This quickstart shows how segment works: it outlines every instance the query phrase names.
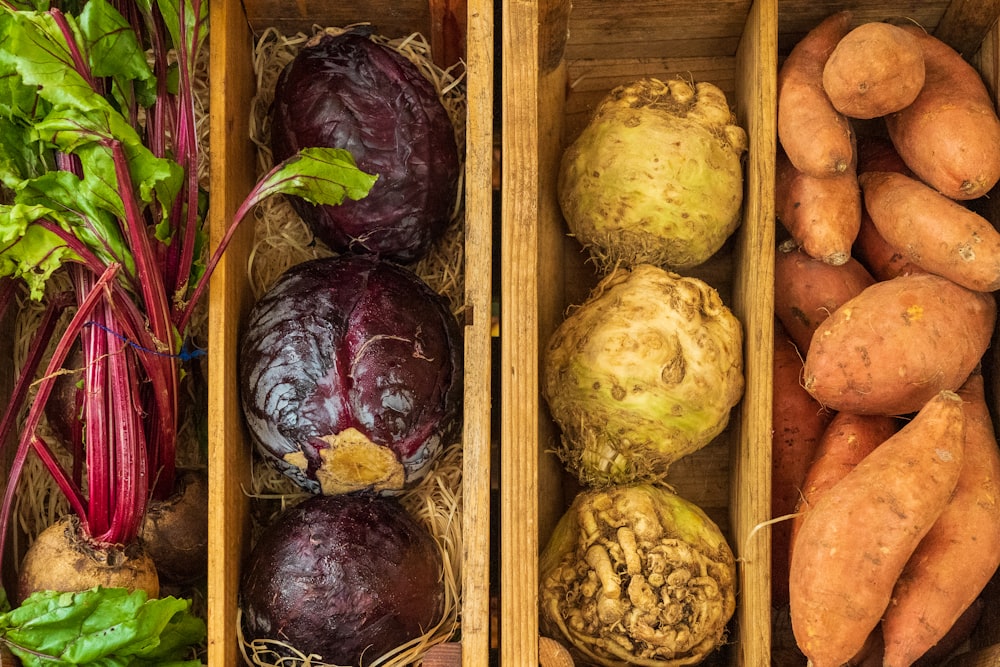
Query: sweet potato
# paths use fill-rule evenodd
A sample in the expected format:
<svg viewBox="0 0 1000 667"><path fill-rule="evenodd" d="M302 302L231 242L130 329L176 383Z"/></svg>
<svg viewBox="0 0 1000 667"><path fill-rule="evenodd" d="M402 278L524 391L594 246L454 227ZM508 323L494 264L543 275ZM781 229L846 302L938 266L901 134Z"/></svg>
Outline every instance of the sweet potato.
<svg viewBox="0 0 1000 667"><path fill-rule="evenodd" d="M863 207L860 228L852 250L852 255L866 268L876 281L888 280L897 276L913 273L922 273L926 271L912 262L907 254L888 243L881 235L867 211Z"/></svg>
<svg viewBox="0 0 1000 667"><path fill-rule="evenodd" d="M773 518L790 514L795 510L806 474L821 437L833 415L817 403L801 385L802 360L796 347L779 322L775 322L774 338L772 432L772 477L771 508ZM780 607L788 602L788 556L791 531L791 520L776 522L772 527L772 604Z"/></svg>
<svg viewBox="0 0 1000 667"><path fill-rule="evenodd" d="M812 257L798 248L778 248L775 259L775 286L774 303L775 313L789 335L803 354L807 352L813 334L821 322L842 304L876 281L870 274L855 258L850 258L843 264L835 266Z"/></svg>
<svg viewBox="0 0 1000 667"><path fill-rule="evenodd" d="M925 73L922 48L913 34L889 23L875 21L862 24L848 32L839 42L828 58L823 71L823 86L835 109L849 117L864 119L873 119L899 110L912 103L924 85Z"/></svg>
<svg viewBox="0 0 1000 667"><path fill-rule="evenodd" d="M902 251L910 261L928 271L948 278L970 289L989 292L1000 289L1000 234L990 221L959 203L943 195L919 180L894 172L866 172L858 177L864 196L864 207L881 235L889 245Z"/></svg>
<svg viewBox="0 0 1000 667"><path fill-rule="evenodd" d="M853 256L864 265L876 280L886 280L903 274L924 271L908 259L904 253L887 242L877 230L866 207L862 205L861 220L860 227L852 251ZM885 172L897 172L912 176L912 172L899 155L891 141L887 137L880 135L866 135L858 138L858 165L857 170L859 175L870 171Z"/></svg>
<svg viewBox="0 0 1000 667"><path fill-rule="evenodd" d="M777 130L779 141L798 170L818 178L844 173L854 162L853 129L848 119L833 107L822 85L823 68L832 51L849 30L853 14L849 11L842 11L829 16L807 33L792 49L779 69L777 79Z"/></svg>
<svg viewBox="0 0 1000 667"><path fill-rule="evenodd" d="M870 171L890 171L902 173L912 176L912 172L903 160L889 138L883 135L869 135L858 136L857 143L857 170L858 174Z"/></svg>
<svg viewBox="0 0 1000 667"><path fill-rule="evenodd" d="M881 415L864 415L847 412L837 412L821 437L812 462L806 474L792 527L792 547L806 511L824 494L859 464L862 460L896 432L899 424L897 418Z"/></svg>
<svg viewBox="0 0 1000 667"><path fill-rule="evenodd" d="M905 162L921 179L946 196L959 200L973 199L985 195L1000 179L1000 123L991 97L979 73L950 46L916 26L899 26L917 38L923 52L925 67L925 84L911 105L885 117L886 126L890 137Z"/></svg>
<svg viewBox="0 0 1000 667"><path fill-rule="evenodd" d="M849 164L845 171L833 176L819 178L798 170L791 162L785 152L779 150L776 157L775 205L777 218L798 245L809 255L832 265L841 265L847 261L860 226L862 202L854 164Z"/></svg>
<svg viewBox="0 0 1000 667"><path fill-rule="evenodd" d="M914 412L941 390L957 391L977 366L989 345L996 319L996 303L992 294L968 290L943 277L928 273L904 275L874 284L839 308L820 325L813 337L804 365L804 387L822 404L834 410L871 414L899 415Z"/></svg>
<svg viewBox="0 0 1000 667"><path fill-rule="evenodd" d="M941 641L929 650L913 664L913 667L941 667L964 642L969 639L983 614L985 601L982 596L974 601L959 618Z"/></svg>
<svg viewBox="0 0 1000 667"><path fill-rule="evenodd" d="M975 601L1000 565L1000 453L985 398L982 375L974 373L958 393L963 398L966 423L963 467L953 496L931 529L919 544L899 577L883 619L883 633L885 644L884 667L908 667L942 639L971 604Z"/></svg>
<svg viewBox="0 0 1000 667"><path fill-rule="evenodd" d="M792 556L790 575L790 611L795 639L813 667L840 667L859 652L877 625L890 600L896 580L915 548L943 510L956 485L962 465L965 422L961 399L955 392L943 391L927 402L911 421L878 447L841 480L823 494L807 512L799 530Z"/></svg>

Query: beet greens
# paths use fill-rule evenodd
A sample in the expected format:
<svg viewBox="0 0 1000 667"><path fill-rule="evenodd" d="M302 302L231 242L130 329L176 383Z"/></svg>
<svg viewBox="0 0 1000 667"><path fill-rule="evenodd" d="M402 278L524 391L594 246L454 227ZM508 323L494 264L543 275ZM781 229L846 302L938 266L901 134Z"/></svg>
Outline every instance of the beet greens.
<svg viewBox="0 0 1000 667"><path fill-rule="evenodd" d="M276 193L292 193L323 205L364 197L377 177L358 171L351 154L339 149L305 149L274 167L248 196L228 231L209 255L207 233L208 192L200 185L198 167L202 159L196 128L194 85L208 34L208 3L204 0L89 0L78 8L76 2L24 4L0 0L0 179L0 316L16 296L11 277L27 287L31 298L46 302L46 314L15 386L13 399L0 418L0 443L5 443L17 424L21 430L0 508L0 554L8 531L19 475L31 451L40 456L95 546L135 542L149 498L166 498L173 491L181 386L186 364L201 353L190 350L191 322L212 271L237 226L259 201ZM36 432L57 376L74 344L83 348L83 465L63 466L51 445ZM52 289L50 279L57 271L65 271L72 286L65 294ZM64 326L58 317L68 306L72 315ZM52 350L46 367L40 368L47 350ZM37 393L27 401L32 383Z"/></svg>

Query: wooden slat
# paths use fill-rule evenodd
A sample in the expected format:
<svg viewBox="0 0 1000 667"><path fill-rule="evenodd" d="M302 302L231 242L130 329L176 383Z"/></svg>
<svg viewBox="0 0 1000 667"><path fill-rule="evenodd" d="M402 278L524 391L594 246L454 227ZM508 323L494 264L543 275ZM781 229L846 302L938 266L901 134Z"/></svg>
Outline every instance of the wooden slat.
<svg viewBox="0 0 1000 667"><path fill-rule="evenodd" d="M778 17L776 2L756 2L750 14L738 54L736 104L737 114L749 137L743 224L737 234L733 309L744 325L745 394L739 408L739 436L734 447L730 514L733 527L733 547L741 564L737 616L737 664L744 667L770 664L771 650L770 615L770 531L758 529L770 515L773 341L773 305L775 228L774 215L774 159L777 141L775 127Z"/></svg>
<svg viewBox="0 0 1000 667"><path fill-rule="evenodd" d="M214 667L242 665L237 639L237 608L240 567L249 546L248 500L242 489L249 488L250 450L244 439L241 413L238 402L237 343L238 325L252 303L246 277L246 261L253 236L252 221L240 229L211 278L209 297L209 334L208 351L209 477L208 648L208 663ZM255 153L248 136L250 103L255 88L250 57L252 42L240 0L222 0L210 3L211 39L211 96L210 100L211 194L209 229L213 247L217 244L255 180Z"/></svg>
<svg viewBox="0 0 1000 667"><path fill-rule="evenodd" d="M494 48L492 4L484 0L471 0L468 7L466 47L467 77L467 103L465 185L465 244L466 262L465 279L466 301L471 313L465 332L465 393L463 455L463 527L462 664L466 667L478 667L488 664L490 645L490 572L491 412L492 342L491 338L493 193L493 82Z"/></svg>
<svg viewBox="0 0 1000 667"><path fill-rule="evenodd" d="M968 58L976 52L987 33L996 24L1000 11L1000 0L952 0L934 31L935 36L947 43Z"/></svg>
<svg viewBox="0 0 1000 667"><path fill-rule="evenodd" d="M370 0L361 5L355 2L332 2L325 0L246 0L245 5L247 19L255 33L271 26L287 35L292 35L298 32L308 32L312 26L343 26L362 21L373 23L380 34L390 37L403 37L415 31L429 37L432 32L429 2L400 2L396 0Z"/></svg>
<svg viewBox="0 0 1000 667"><path fill-rule="evenodd" d="M558 156L566 75L560 58L567 2L503 3L502 77L503 101L501 227L501 434L500 519L501 525L500 574L500 665L529 665L538 663L538 611L539 494L559 496L558 475L538 444L552 437L540 417L538 370L540 338L562 313L541 312L539 292L560 291L559 262L538 263L543 249L554 251L563 241L558 225L553 223L553 164ZM540 489L539 478L557 482Z"/></svg>
<svg viewBox="0 0 1000 667"><path fill-rule="evenodd" d="M530 582L537 582L537 502L538 476L535 426L538 422L537 379L538 334L536 329L537 313L534 297L538 290L537 273L518 269L534 266L537 243L535 223L539 198L536 155L538 126L537 115L539 88L538 6L534 3L506 2L502 10L502 149L501 240L500 393L500 526L499 648L500 664L527 665L535 663L537 629L537 597L532 594ZM507 298L516 294L525 298Z"/></svg>

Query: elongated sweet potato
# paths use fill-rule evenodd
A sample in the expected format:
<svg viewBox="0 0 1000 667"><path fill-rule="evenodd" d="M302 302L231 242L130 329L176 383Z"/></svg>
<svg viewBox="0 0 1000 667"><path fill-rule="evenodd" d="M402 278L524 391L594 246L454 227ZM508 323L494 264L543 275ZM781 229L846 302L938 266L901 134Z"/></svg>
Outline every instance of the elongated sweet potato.
<svg viewBox="0 0 1000 667"><path fill-rule="evenodd" d="M891 139L905 162L921 179L946 196L960 200L974 199L987 194L1000 178L1000 123L991 97L979 73L950 46L916 26L900 26L916 37L923 51L925 67L925 83L915 100L906 107L884 118Z"/></svg>
<svg viewBox="0 0 1000 667"><path fill-rule="evenodd" d="M884 667L908 667L940 641L971 604L975 601L1000 565L1000 453L985 398L982 375L974 373L958 393L964 400L966 423L963 467L953 496L931 529L919 544L899 577L883 619L883 633L885 644Z"/></svg>
<svg viewBox="0 0 1000 667"><path fill-rule="evenodd" d="M913 176L913 174L902 158L889 138L880 134L868 134L857 137L857 173L859 174L869 171L890 171L902 173Z"/></svg>
<svg viewBox="0 0 1000 667"><path fill-rule="evenodd" d="M867 269L876 280L885 280L907 273L924 271L912 263L904 253L887 242L877 230L866 207L862 204L861 223L851 254ZM899 155L891 141L883 135L865 135L858 138L858 165L857 169L859 176L867 171L890 172L897 172L912 176L912 172Z"/></svg>
<svg viewBox="0 0 1000 667"><path fill-rule="evenodd" d="M773 373L772 446L772 480L771 505L772 517L786 516L795 510L808 469L820 440L833 415L816 402L801 384L802 360L796 347L779 322L775 322ZM784 520L772 525L772 602L777 608L788 603L788 558L791 529L791 520Z"/></svg>
<svg viewBox="0 0 1000 667"><path fill-rule="evenodd" d="M808 469L796 509L798 513L792 524L792 547L806 511L824 494L859 464L862 460L896 432L900 423L896 418L882 415L865 415L847 412L838 412L834 416L821 437L813 460Z"/></svg>
<svg viewBox="0 0 1000 667"><path fill-rule="evenodd" d="M894 585L912 553L943 510L956 485L962 465L965 417L960 396L947 390L936 395L905 426L878 447L841 480L823 494L807 512L798 533L792 557L790 575L790 611L795 639L813 667L839 667L857 654L878 624L890 600Z"/></svg>
<svg viewBox="0 0 1000 667"><path fill-rule="evenodd" d="M873 119L899 110L912 103L924 85L925 73L923 54L919 42L912 34L892 24L883 22L866 22L851 30L838 43L826 62L823 73L824 88L835 109L849 117L864 119Z"/></svg>
<svg viewBox="0 0 1000 667"><path fill-rule="evenodd" d="M814 459L807 473L793 523L789 549L794 550L795 540L805 512L829 489L837 483L879 445L893 435L898 428L899 422L896 418L878 415L864 415L843 412L835 414L820 440ZM882 667L883 643L880 627L876 627L862 647L847 664L851 667Z"/></svg>
<svg viewBox="0 0 1000 667"><path fill-rule="evenodd" d="M854 140L853 129L848 119L834 108L823 88L823 69L832 51L849 30L853 14L849 11L842 11L829 16L807 33L792 49L778 71L777 84L777 130L780 143L797 169L814 177L824 177L842 173L854 163Z"/></svg>
<svg viewBox="0 0 1000 667"><path fill-rule="evenodd" d="M921 181L896 172L867 172L858 176L864 196L865 209L885 242L901 251L909 261L930 272L946 277L967 288L987 292L1000 289L1000 234L989 220L938 192Z"/></svg>
<svg viewBox="0 0 1000 667"><path fill-rule="evenodd" d="M888 280L897 276L913 273L922 273L926 271L912 262L907 254L888 243L878 230L866 209L863 209L859 231L852 250L852 256L865 267L876 281Z"/></svg>
<svg viewBox="0 0 1000 667"><path fill-rule="evenodd" d="M799 248L778 248L775 259L775 313L789 335L803 354L807 353L812 336L819 324L841 305L876 281L865 267L852 257L840 265L832 265L812 257Z"/></svg>
<svg viewBox="0 0 1000 667"><path fill-rule="evenodd" d="M778 151L776 159L775 205L777 218L794 240L807 254L832 265L841 265L848 261L860 226L862 203L861 193L853 163L842 172L828 177L815 177L797 169L783 151Z"/></svg>
<svg viewBox="0 0 1000 667"><path fill-rule="evenodd" d="M804 365L804 386L822 404L834 410L871 414L899 415L914 412L941 390L957 391L977 366L989 345L996 319L996 303L992 294L966 289L943 277L928 273L904 275L874 284L839 308L820 325L813 337Z"/></svg>

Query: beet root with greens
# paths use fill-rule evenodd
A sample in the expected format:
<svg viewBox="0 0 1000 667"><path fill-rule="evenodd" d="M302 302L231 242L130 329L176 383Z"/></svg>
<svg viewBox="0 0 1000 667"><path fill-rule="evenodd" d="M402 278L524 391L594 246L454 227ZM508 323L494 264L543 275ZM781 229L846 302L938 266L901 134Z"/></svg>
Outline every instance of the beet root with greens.
<svg viewBox="0 0 1000 667"><path fill-rule="evenodd" d="M434 86L412 62L391 47L374 41L359 28L339 35L322 34L304 46L280 74L271 111L271 149L276 163L307 146L343 148L351 153L360 169L379 176L367 197L335 206L315 206L299 198L290 198L292 206L315 235L335 251L375 255L406 264L421 258L448 227L456 202L461 165L453 123Z"/></svg>
<svg viewBox="0 0 1000 667"><path fill-rule="evenodd" d="M442 554L430 534L410 516L396 498L363 494L314 496L282 513L256 543L241 584L242 631L245 643L264 638L283 644L302 654L320 656L325 664L369 665L390 650L424 634L441 618L444 595Z"/></svg>
<svg viewBox="0 0 1000 667"><path fill-rule="evenodd" d="M395 494L423 477L445 446L458 435L463 391L462 341L458 324L445 299L407 268L366 256L343 255L303 262L286 271L254 306L241 341L240 388L244 414L252 438L263 455L307 491L334 494L365 490Z"/></svg>

